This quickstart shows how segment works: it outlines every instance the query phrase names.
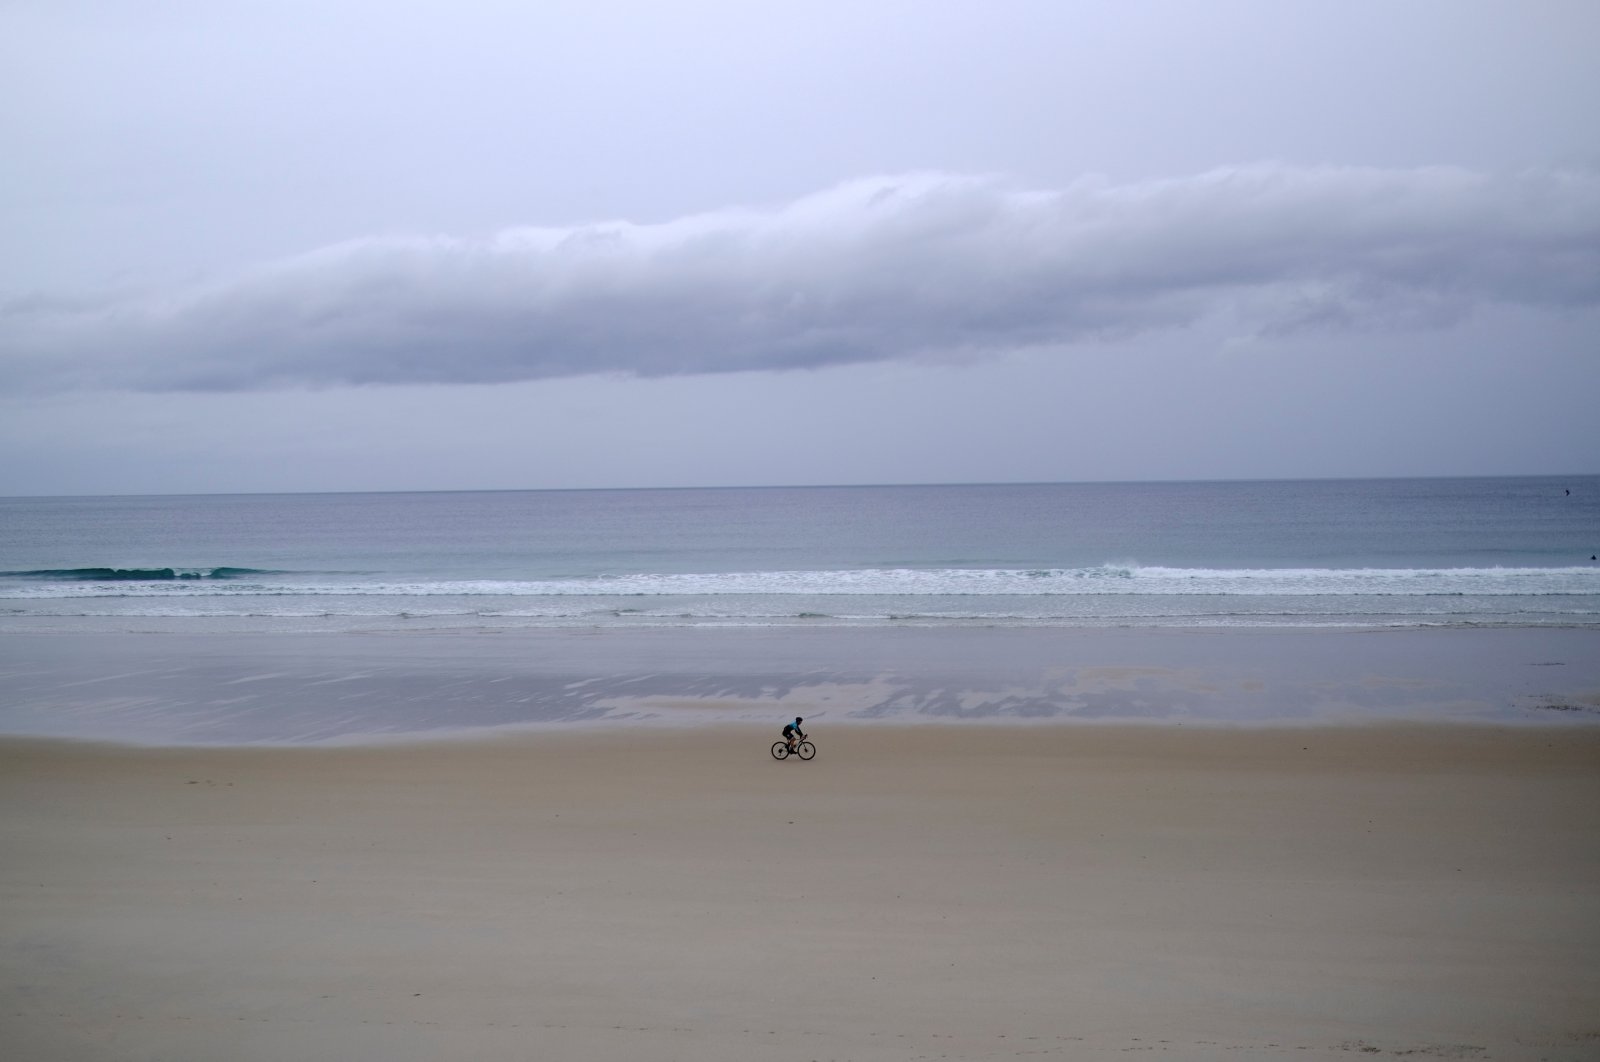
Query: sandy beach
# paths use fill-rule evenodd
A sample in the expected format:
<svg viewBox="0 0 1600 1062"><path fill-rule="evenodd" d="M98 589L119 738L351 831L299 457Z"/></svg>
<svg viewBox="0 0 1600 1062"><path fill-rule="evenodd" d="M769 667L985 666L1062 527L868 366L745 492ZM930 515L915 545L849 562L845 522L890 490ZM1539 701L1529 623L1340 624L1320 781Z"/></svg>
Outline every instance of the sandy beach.
<svg viewBox="0 0 1600 1062"><path fill-rule="evenodd" d="M1356 725L1339 728L991 727L933 725L817 728L814 762L773 762L769 729L740 726L560 733L350 748L150 749L26 740L0 742L0 1055L21 1060L216 1060L1113 1058L1135 1051L1182 1059L1406 1057L1563 1060L1600 1058L1600 734L1590 729Z"/></svg>

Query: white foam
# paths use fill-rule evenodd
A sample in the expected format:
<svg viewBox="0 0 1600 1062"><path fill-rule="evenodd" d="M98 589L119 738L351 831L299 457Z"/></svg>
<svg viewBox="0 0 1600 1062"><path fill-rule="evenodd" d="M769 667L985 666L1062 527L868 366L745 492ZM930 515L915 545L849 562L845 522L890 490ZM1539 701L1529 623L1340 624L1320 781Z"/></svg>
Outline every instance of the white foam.
<svg viewBox="0 0 1600 1062"><path fill-rule="evenodd" d="M874 569L666 574L638 573L567 579L362 581L309 578L300 582L203 581L25 582L0 587L0 599L127 598L150 600L211 597L299 598L312 597L620 597L777 595L810 596L999 596L1032 597L1101 595L1402 596L1527 596L1600 594L1600 567L1400 569L1367 568L1199 569L1128 565L1101 566L1057 569Z"/></svg>

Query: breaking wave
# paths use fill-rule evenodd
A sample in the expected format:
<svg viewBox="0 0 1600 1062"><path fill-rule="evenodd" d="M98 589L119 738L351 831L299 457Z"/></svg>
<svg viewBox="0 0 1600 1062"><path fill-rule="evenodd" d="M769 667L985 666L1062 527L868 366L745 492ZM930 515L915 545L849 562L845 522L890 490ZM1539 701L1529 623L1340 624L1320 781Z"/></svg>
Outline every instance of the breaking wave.
<svg viewBox="0 0 1600 1062"><path fill-rule="evenodd" d="M0 572L0 578L64 582L104 583L109 582L159 582L179 580L233 580L276 573L258 569L225 567L182 567L136 568L88 567L82 568Z"/></svg>
<svg viewBox="0 0 1600 1062"><path fill-rule="evenodd" d="M255 595L279 597L457 596L462 597L618 597L755 595L948 597L955 596L1221 595L1272 596L1531 596L1600 594L1600 567L1403 569L1188 569L1128 564L1056 569L882 568L852 570L619 574L557 579L486 579L363 577L328 573L286 573L244 568L75 569L2 573L1 598Z"/></svg>

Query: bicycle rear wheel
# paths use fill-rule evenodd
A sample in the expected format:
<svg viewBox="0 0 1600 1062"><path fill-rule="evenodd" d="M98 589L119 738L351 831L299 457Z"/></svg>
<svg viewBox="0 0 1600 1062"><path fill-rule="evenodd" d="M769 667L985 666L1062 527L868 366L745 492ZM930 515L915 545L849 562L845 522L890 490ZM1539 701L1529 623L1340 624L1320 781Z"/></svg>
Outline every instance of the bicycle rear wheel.
<svg viewBox="0 0 1600 1062"><path fill-rule="evenodd" d="M788 754L789 750L786 742L780 741L774 743L771 749L771 755L778 760L783 760Z"/></svg>
<svg viewBox="0 0 1600 1062"><path fill-rule="evenodd" d="M808 741L804 741L798 746L797 753L802 760L810 760L815 756L816 750L813 744Z"/></svg>

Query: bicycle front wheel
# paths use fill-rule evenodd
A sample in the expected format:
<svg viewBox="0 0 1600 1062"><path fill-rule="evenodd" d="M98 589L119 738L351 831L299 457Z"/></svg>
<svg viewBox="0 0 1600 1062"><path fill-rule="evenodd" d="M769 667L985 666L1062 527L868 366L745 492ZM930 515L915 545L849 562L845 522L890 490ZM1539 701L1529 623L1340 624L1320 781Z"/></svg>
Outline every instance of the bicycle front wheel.
<svg viewBox="0 0 1600 1062"><path fill-rule="evenodd" d="M813 744L808 741L800 743L797 751L800 758L808 761L815 756L816 750Z"/></svg>
<svg viewBox="0 0 1600 1062"><path fill-rule="evenodd" d="M789 753L788 747L786 742L780 741L774 743L771 749L771 755L778 760L783 760Z"/></svg>

